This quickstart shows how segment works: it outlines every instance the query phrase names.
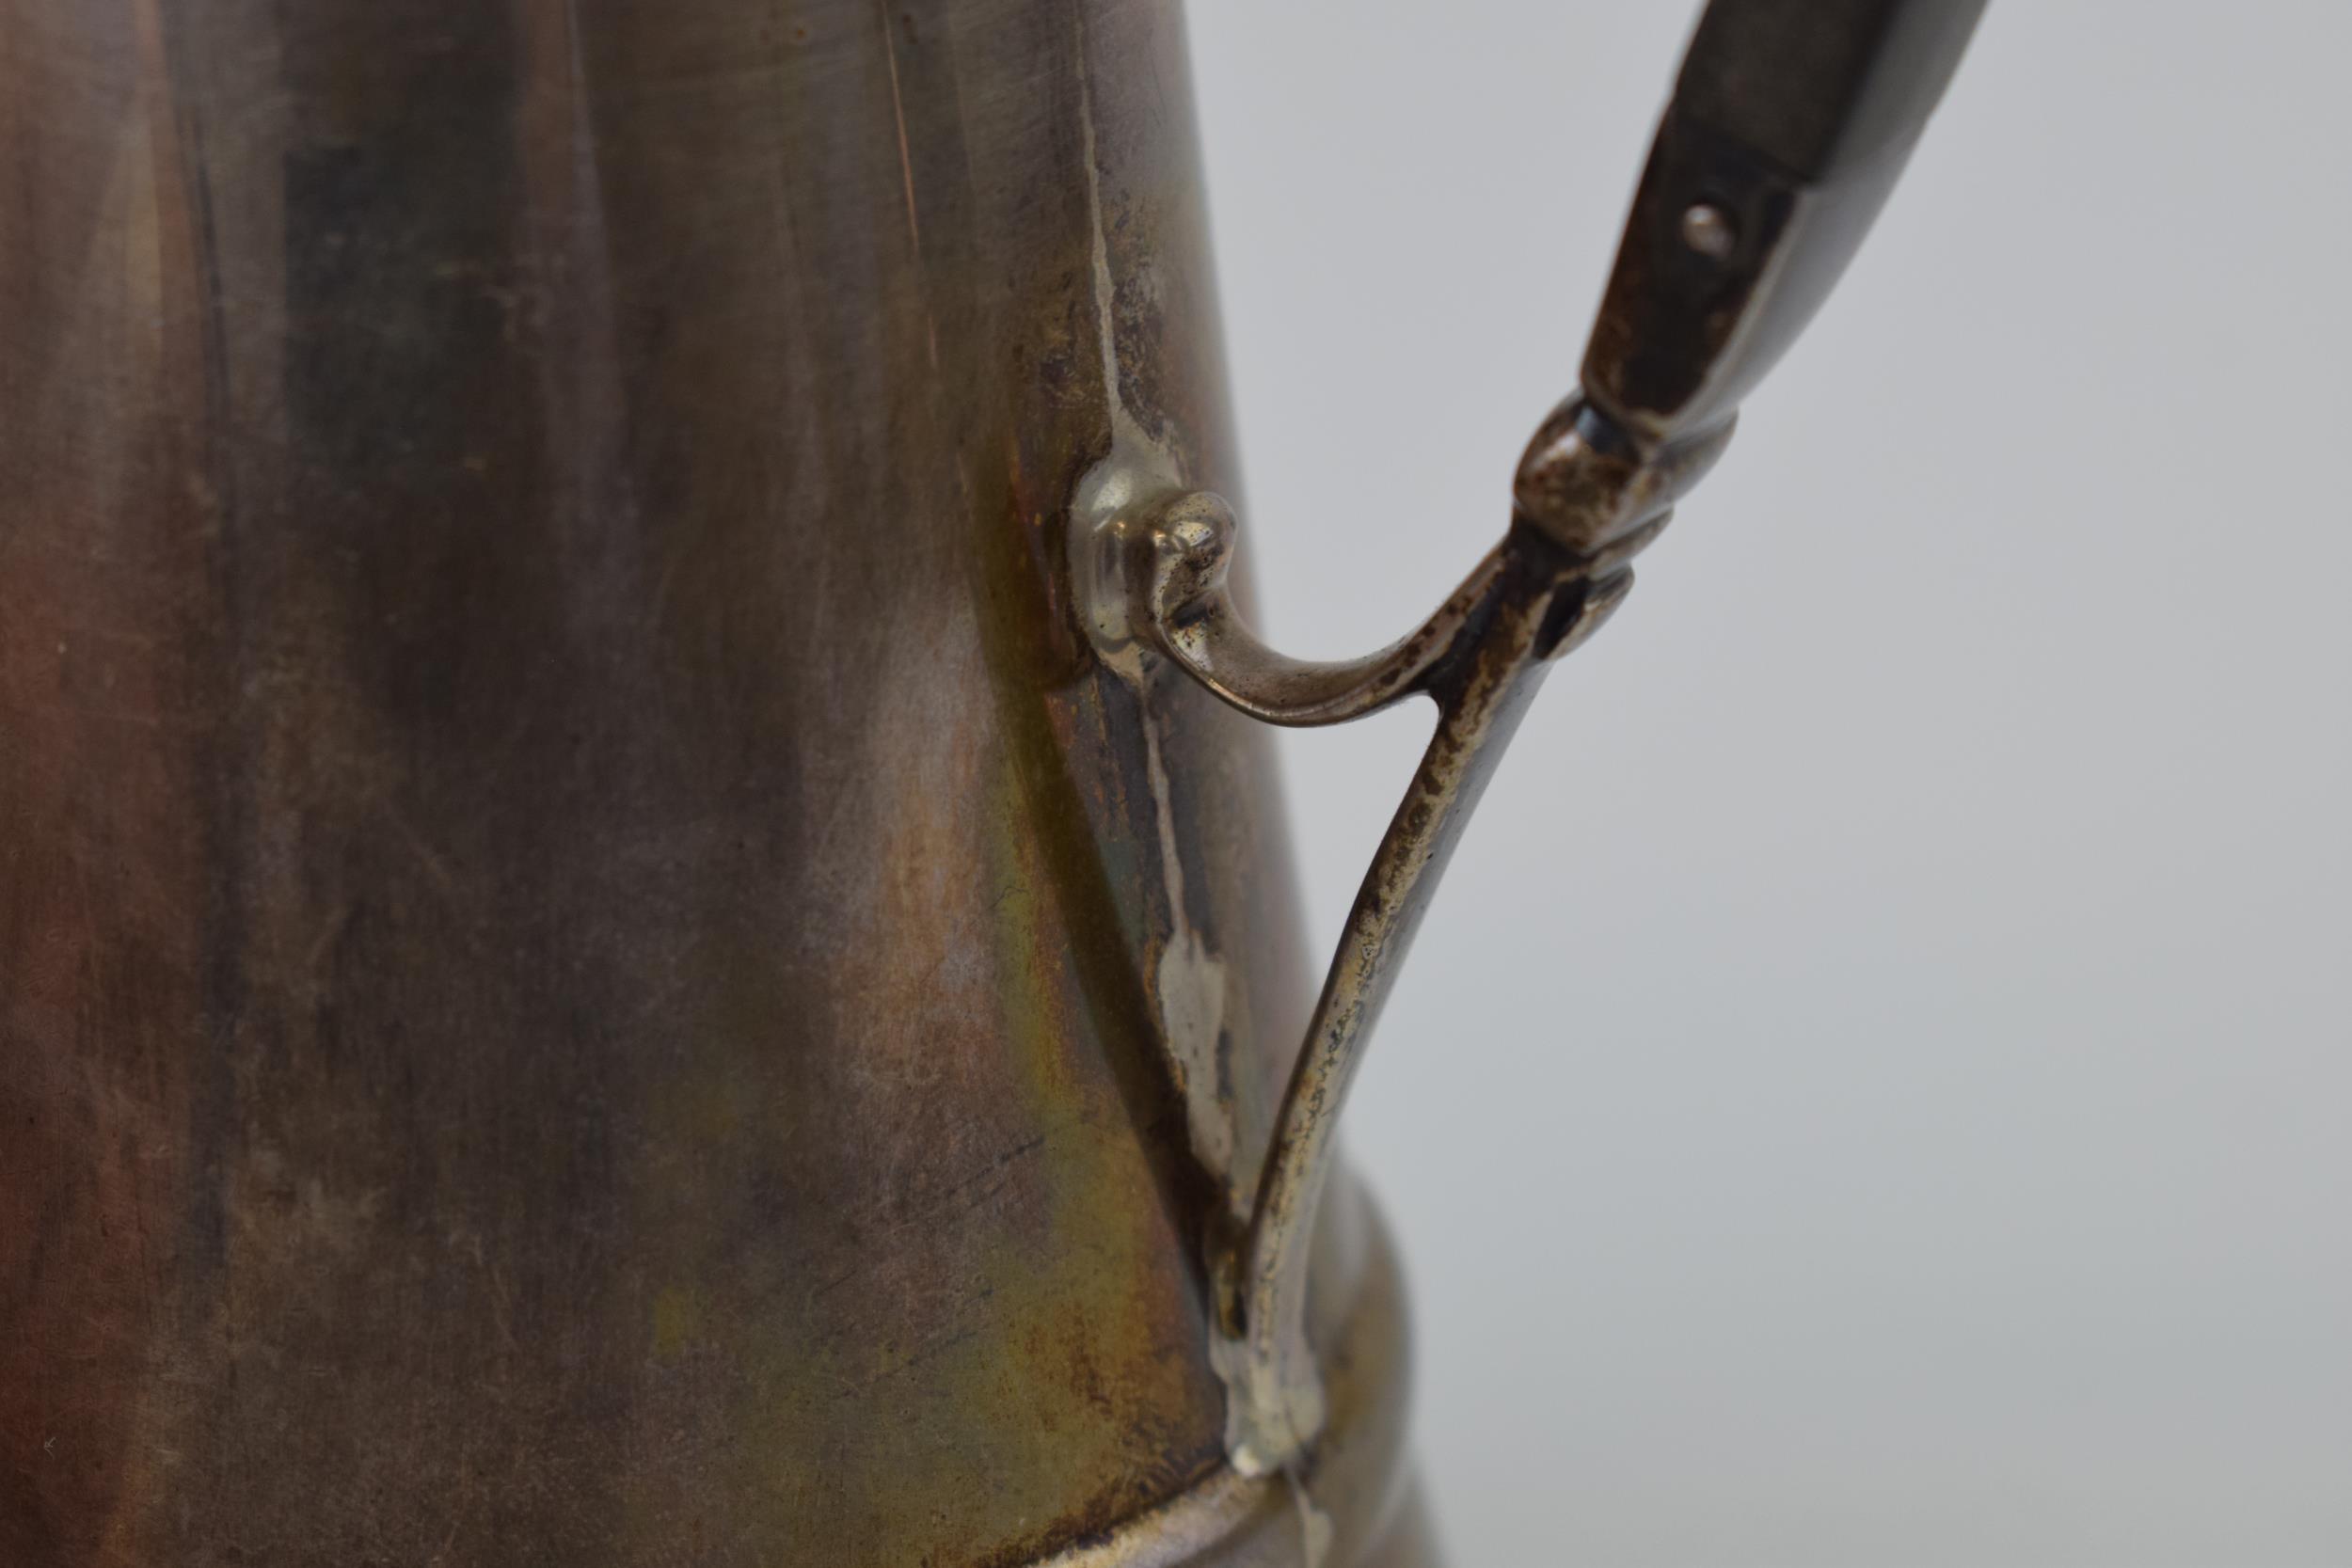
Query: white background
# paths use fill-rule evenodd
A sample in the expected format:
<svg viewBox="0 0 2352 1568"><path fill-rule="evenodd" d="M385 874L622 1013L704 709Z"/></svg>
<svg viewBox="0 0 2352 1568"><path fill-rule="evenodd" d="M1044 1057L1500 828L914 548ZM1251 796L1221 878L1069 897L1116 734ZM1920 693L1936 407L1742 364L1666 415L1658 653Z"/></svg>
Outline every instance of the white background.
<svg viewBox="0 0 2352 1568"><path fill-rule="evenodd" d="M2352 6L2277 0L1995 0L1956 86L1845 288L1749 409L1729 456L1649 554L1621 616L1551 680L1453 869L1350 1107L1355 1155L1387 1202L1410 1262L1418 1311L1418 1438L1447 1539L1463 1568L1550 1564L2340 1564L2352 1560L2352 510L2347 504ZM1193 41L1263 614L1276 641L1306 655L1357 653L1418 620L1500 531L1520 443L1569 384L1624 208L1692 9L1621 0L1193 0ZM1283 741L1317 942L1328 942L1426 731L1423 710Z"/></svg>

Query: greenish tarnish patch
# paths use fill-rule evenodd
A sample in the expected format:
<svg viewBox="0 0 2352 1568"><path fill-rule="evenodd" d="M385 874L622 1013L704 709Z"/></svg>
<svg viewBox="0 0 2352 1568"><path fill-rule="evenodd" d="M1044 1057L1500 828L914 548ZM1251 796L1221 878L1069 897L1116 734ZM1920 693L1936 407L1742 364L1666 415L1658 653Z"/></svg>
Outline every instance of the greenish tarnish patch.
<svg viewBox="0 0 2352 1568"><path fill-rule="evenodd" d="M672 1286L658 1292L652 1307L651 1354L656 1360L672 1361L686 1352L700 1337L702 1325L702 1307L699 1300L691 1291Z"/></svg>
<svg viewBox="0 0 2352 1568"><path fill-rule="evenodd" d="M1134 1428L1136 1412L1183 1413L1199 1407L1193 1353L1201 1330L1168 1287L1168 1259L1177 1241L1166 1233L1152 1172L1130 1135L1116 1090L1075 1056L1091 1037L1083 1008L1076 1006L1063 916L1042 891L1051 885L1015 769L1008 765L990 783L991 819L1008 830L988 835L991 885L1007 889L992 921L1000 1036L1044 1135L1026 1190L1042 1195L1042 1206L1018 1241L986 1255L981 1289L1018 1305L1021 1331L954 1368L959 1389L995 1403L1014 1401L1036 1415L1025 1439L1035 1450L1027 1484L1048 1487L1057 1472L1168 1464L1182 1453L1181 1436ZM1168 1491L1184 1478L1169 1474L1162 1481Z"/></svg>

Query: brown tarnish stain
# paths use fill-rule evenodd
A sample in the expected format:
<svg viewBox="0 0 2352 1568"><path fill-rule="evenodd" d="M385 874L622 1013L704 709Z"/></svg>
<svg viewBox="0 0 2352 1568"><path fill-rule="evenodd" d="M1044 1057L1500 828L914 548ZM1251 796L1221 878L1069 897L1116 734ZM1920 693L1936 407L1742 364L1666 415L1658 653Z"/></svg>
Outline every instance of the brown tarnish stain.
<svg viewBox="0 0 2352 1568"><path fill-rule="evenodd" d="M0 82L0 1562L51 1565L410 1562L976 1568L1094 1541L1220 1475L1224 1392L1208 1362L1202 1242L1293 1042L1305 989L1263 739L1194 692L1137 692L1092 656L1066 577L1072 497L1120 442L1200 482L1232 483L1175 0L977 0L968 4L359 0L21 0Z"/></svg>

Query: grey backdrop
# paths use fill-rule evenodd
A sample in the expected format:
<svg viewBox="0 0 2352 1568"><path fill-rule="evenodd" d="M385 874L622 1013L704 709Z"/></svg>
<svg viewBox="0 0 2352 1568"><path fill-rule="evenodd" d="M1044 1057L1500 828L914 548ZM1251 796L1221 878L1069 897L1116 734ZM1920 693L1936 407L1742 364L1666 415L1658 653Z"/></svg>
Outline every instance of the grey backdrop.
<svg viewBox="0 0 2352 1568"><path fill-rule="evenodd" d="M1420 1441L1445 1529L1464 1568L1566 1563L2321 1564L2352 1562L2352 633L2345 468L2351 6L1996 0L1959 82L1848 285L1749 410L1729 457L1649 555L1621 617L1553 679L1465 846L1359 1085L1352 1143L1400 1230L1418 1292ZM1334 656L1386 641L1429 609L1503 525L1507 480L1524 436L1567 386L1633 178L1692 9L1669 0L1194 0L1192 30L1262 605L1282 645ZM1427 727L1422 710L1283 742L1317 940L1328 941Z"/></svg>

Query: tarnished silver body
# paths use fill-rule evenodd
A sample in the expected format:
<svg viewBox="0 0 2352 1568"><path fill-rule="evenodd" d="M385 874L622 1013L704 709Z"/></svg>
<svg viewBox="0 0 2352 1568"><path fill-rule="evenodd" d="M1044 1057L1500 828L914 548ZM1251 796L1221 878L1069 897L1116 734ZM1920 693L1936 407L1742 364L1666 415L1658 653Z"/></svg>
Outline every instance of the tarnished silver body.
<svg viewBox="0 0 2352 1568"><path fill-rule="evenodd" d="M1232 483L1181 24L1175 0L0 0L0 1541L8 1564L958 1564L1361 1561L1409 1543L1398 1447L1404 1365L1391 1261L1359 1204L1327 1215L1314 1310L1335 1371L1333 1438L1313 1465L1250 1479L1231 1468L1206 1259L1246 1197L1311 994L1262 736L1183 680L1131 681L1089 644L1066 571L1073 517L1127 483Z"/></svg>

